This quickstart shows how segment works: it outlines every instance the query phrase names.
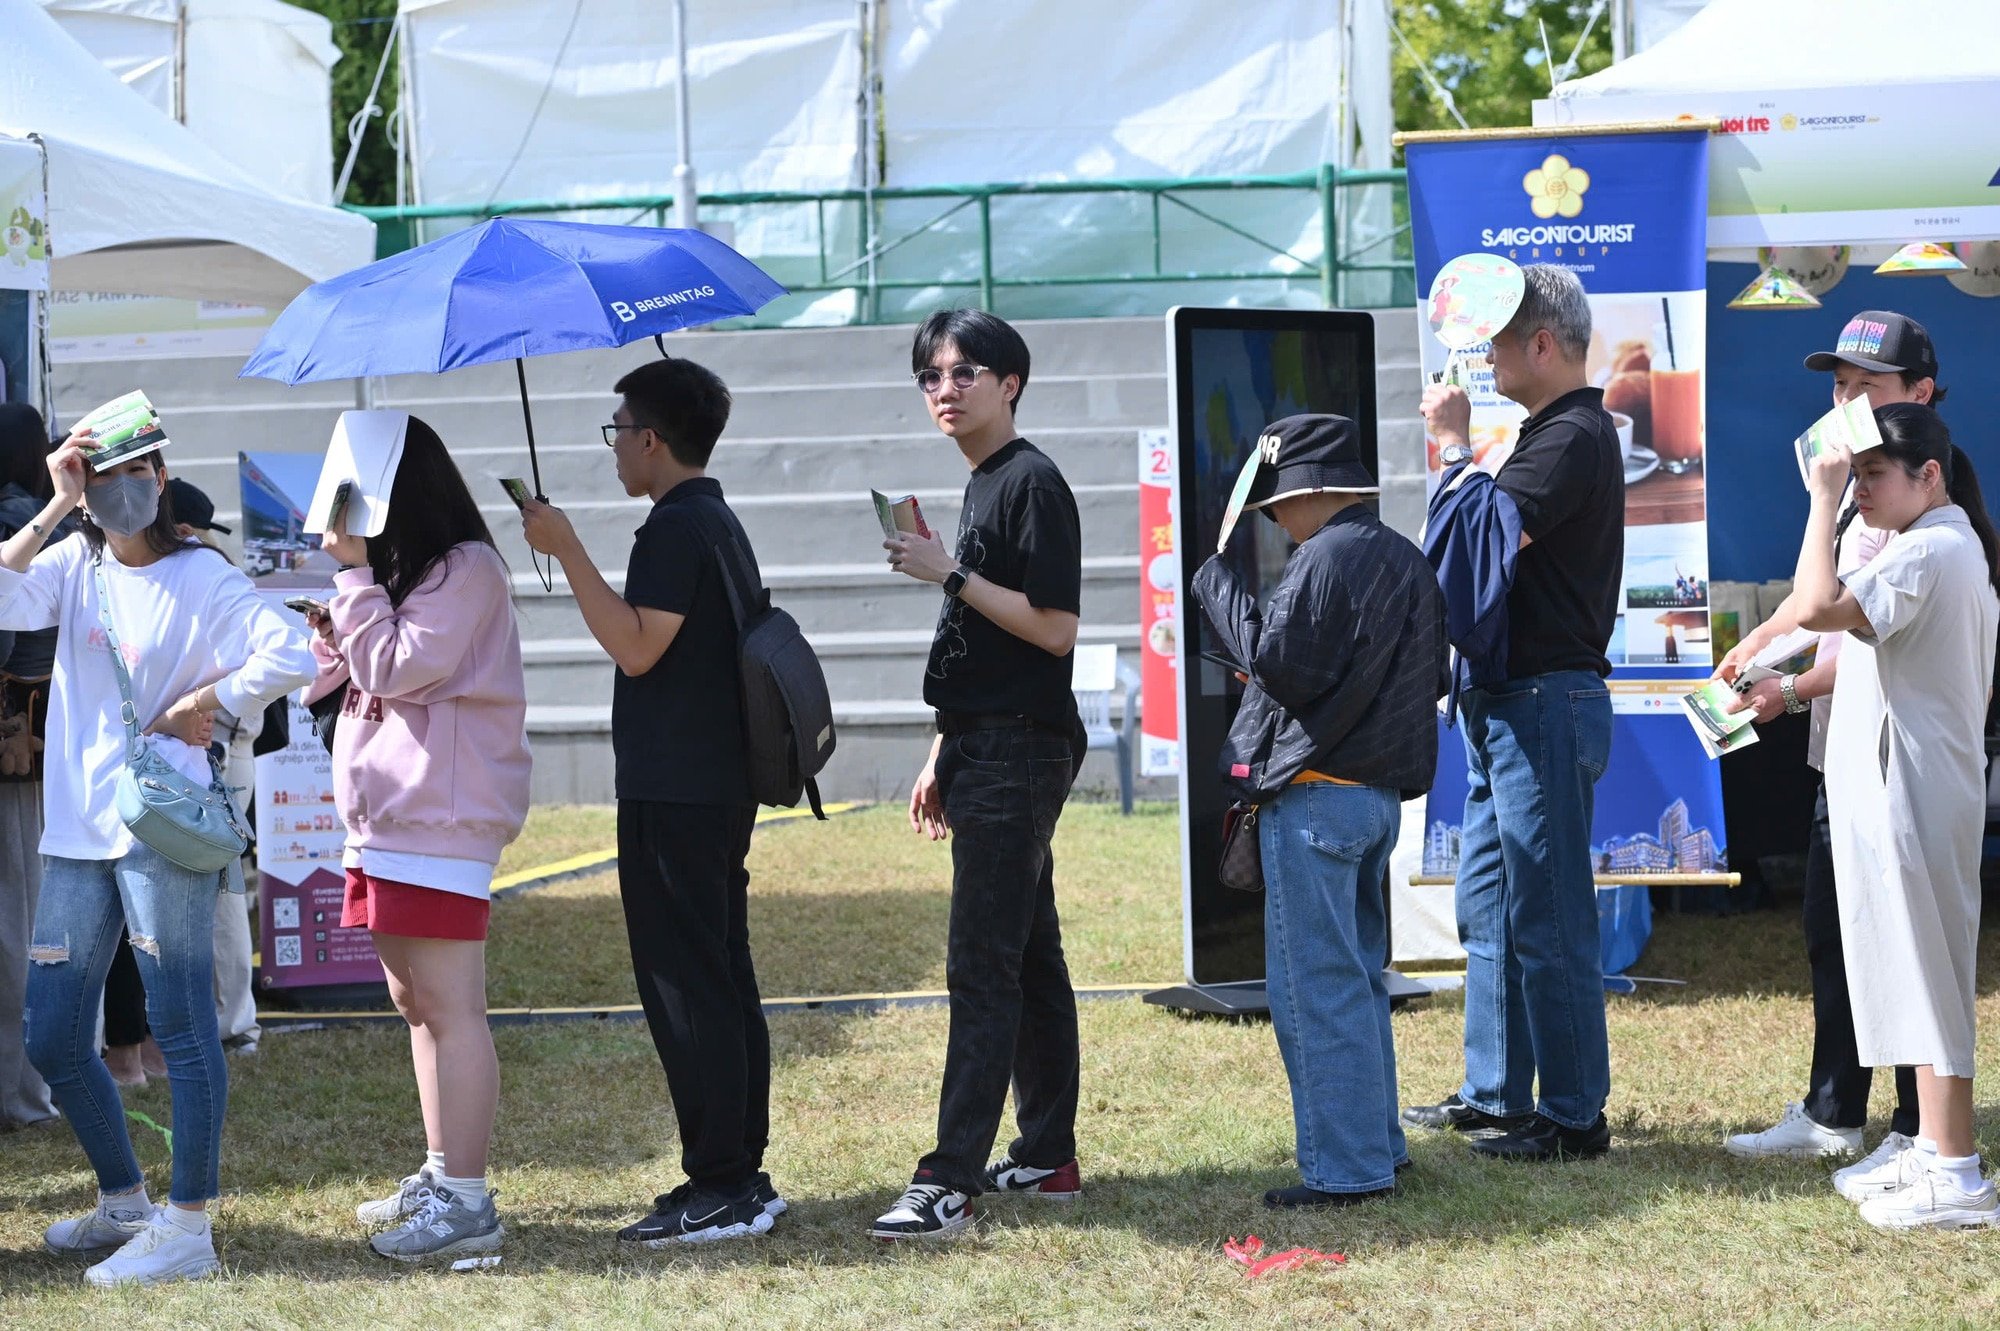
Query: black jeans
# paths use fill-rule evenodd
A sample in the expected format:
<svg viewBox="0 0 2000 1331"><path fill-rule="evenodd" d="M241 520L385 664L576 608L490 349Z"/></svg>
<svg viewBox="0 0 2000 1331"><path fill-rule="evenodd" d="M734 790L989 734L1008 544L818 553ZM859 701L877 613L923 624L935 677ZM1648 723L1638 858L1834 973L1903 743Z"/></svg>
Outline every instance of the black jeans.
<svg viewBox="0 0 2000 1331"><path fill-rule="evenodd" d="M1075 772L1070 738L1043 729L995 729L944 737L935 770L952 832L953 880L947 953L950 1029L939 1106L937 1147L918 1164L917 1179L978 1195L1012 1080L1020 1133L1007 1152L1020 1164L1051 1169L1074 1159L1079 1079L1079 1050L1075 998L1065 961L1054 894L1051 840Z"/></svg>
<svg viewBox="0 0 2000 1331"><path fill-rule="evenodd" d="M1809 1087L1804 1110L1816 1123L1833 1128L1859 1128L1866 1122L1873 1069L1859 1063L1845 964L1825 791L1823 784L1816 803L1808 852L1804 896L1803 923L1811 975L1815 1029ZM1919 1129L1915 1069L1903 1065L1895 1069L1896 1103L1889 1130L1914 1137Z"/></svg>
<svg viewBox="0 0 2000 1331"><path fill-rule="evenodd" d="M755 818L755 806L704 806L620 799L617 814L620 888L637 986L679 1124L684 1172L699 1187L726 1192L741 1190L760 1169L769 1134L770 1045L748 941L746 858Z"/></svg>

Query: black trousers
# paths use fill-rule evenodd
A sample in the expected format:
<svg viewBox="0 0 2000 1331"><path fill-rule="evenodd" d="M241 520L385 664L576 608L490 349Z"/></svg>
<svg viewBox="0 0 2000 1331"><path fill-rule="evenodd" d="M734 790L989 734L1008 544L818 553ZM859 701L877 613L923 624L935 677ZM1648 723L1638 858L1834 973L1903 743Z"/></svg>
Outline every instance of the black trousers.
<svg viewBox="0 0 2000 1331"><path fill-rule="evenodd" d="M920 1162L916 1178L975 1195L983 1190L984 1172L1004 1109L1009 1081L1014 1086L1019 1134L1008 1151L1019 1164L1051 1169L1074 1159L1079 1080L1079 1049L1075 998L1063 953L1054 892L1051 840L1075 773L1071 740L1042 729L995 729L944 737L936 764L941 796L952 830L953 879L947 953L950 1027L939 1107L937 1147Z"/></svg>
<svg viewBox="0 0 2000 1331"><path fill-rule="evenodd" d="M1859 1063L1845 964L1825 790L1823 784L1817 799L1808 850L1803 911L1803 924L1811 975L1815 1032L1808 1092L1803 1103L1805 1111L1816 1123L1832 1128L1859 1128L1866 1122L1873 1069ZM1895 1068L1896 1102L1889 1129L1914 1137L1919 1129L1915 1069L1904 1066Z"/></svg>
<svg viewBox="0 0 2000 1331"><path fill-rule="evenodd" d="M755 818L755 806L704 806L620 800L617 813L620 890L639 995L666 1078L681 1137L683 1170L698 1187L726 1192L738 1191L760 1170L769 1132L770 1045L748 941L746 858Z"/></svg>

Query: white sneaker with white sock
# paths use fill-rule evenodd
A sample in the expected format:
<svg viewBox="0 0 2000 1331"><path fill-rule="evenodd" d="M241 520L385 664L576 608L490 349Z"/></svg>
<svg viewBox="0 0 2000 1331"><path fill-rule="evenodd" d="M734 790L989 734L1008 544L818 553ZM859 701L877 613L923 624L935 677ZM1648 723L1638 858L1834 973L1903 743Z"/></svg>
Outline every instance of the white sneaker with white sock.
<svg viewBox="0 0 2000 1331"><path fill-rule="evenodd" d="M1763 1131L1733 1135L1726 1139L1725 1148L1733 1155L1744 1158L1791 1157L1813 1158L1850 1155L1858 1151L1862 1143L1862 1130L1829 1128L1814 1121L1804 1111L1802 1101L1787 1104L1778 1124Z"/></svg>
<svg viewBox="0 0 2000 1331"><path fill-rule="evenodd" d="M123 1284L152 1285L170 1281L204 1278L220 1270L206 1213L158 1205L146 1226L108 1258L85 1271L86 1282L103 1288Z"/></svg>
<svg viewBox="0 0 2000 1331"><path fill-rule="evenodd" d="M84 1216L56 1222L45 1231L44 1244L50 1251L59 1254L101 1252L121 1247L147 1226L154 1209L142 1187L134 1192L107 1197L101 1193L97 1208Z"/></svg>
<svg viewBox="0 0 2000 1331"><path fill-rule="evenodd" d="M1907 1135L1892 1131L1885 1136L1875 1150L1859 1162L1835 1172L1832 1176L1833 1186L1841 1196L1856 1204L1898 1191L1914 1180L1919 1166L1915 1140Z"/></svg>
<svg viewBox="0 0 2000 1331"><path fill-rule="evenodd" d="M1860 1217L1880 1230L1989 1228L2000 1222L2000 1192L1978 1173L1978 1156L1957 1159L1936 1157L1922 1161L1914 1180L1900 1190L1865 1201L1859 1208Z"/></svg>

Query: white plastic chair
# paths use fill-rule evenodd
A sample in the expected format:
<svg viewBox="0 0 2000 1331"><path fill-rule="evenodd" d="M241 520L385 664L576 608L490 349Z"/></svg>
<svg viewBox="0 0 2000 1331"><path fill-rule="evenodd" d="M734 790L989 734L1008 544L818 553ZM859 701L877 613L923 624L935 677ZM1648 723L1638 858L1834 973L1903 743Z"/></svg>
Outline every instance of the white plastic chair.
<svg viewBox="0 0 2000 1331"><path fill-rule="evenodd" d="M1074 648L1072 687L1091 750L1115 750L1122 812L1129 815L1133 807L1135 737L1138 725L1140 680L1138 674L1119 660L1115 644L1088 644ZM1114 726L1110 714L1112 695L1123 688L1123 710L1118 724Z"/></svg>

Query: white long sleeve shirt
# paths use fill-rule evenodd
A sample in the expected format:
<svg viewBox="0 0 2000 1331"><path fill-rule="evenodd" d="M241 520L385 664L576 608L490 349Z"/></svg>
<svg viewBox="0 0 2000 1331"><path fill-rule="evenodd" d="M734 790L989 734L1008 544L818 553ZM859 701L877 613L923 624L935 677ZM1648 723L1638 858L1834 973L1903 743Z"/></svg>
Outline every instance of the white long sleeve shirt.
<svg viewBox="0 0 2000 1331"><path fill-rule="evenodd" d="M124 649L140 728L147 729L174 701L212 683L220 705L235 716L258 715L269 703L313 680L316 667L304 633L266 603L243 573L214 551L191 546L142 568L126 568L107 547L102 560L113 624ZM91 860L123 858L135 841L116 813L114 789L127 747L119 689L99 611L99 600L88 543L77 534L39 553L25 574L0 567L0 631L59 627L45 747L45 828L39 848L46 855ZM207 755L175 739L156 735L151 742L193 780L208 781Z"/></svg>

